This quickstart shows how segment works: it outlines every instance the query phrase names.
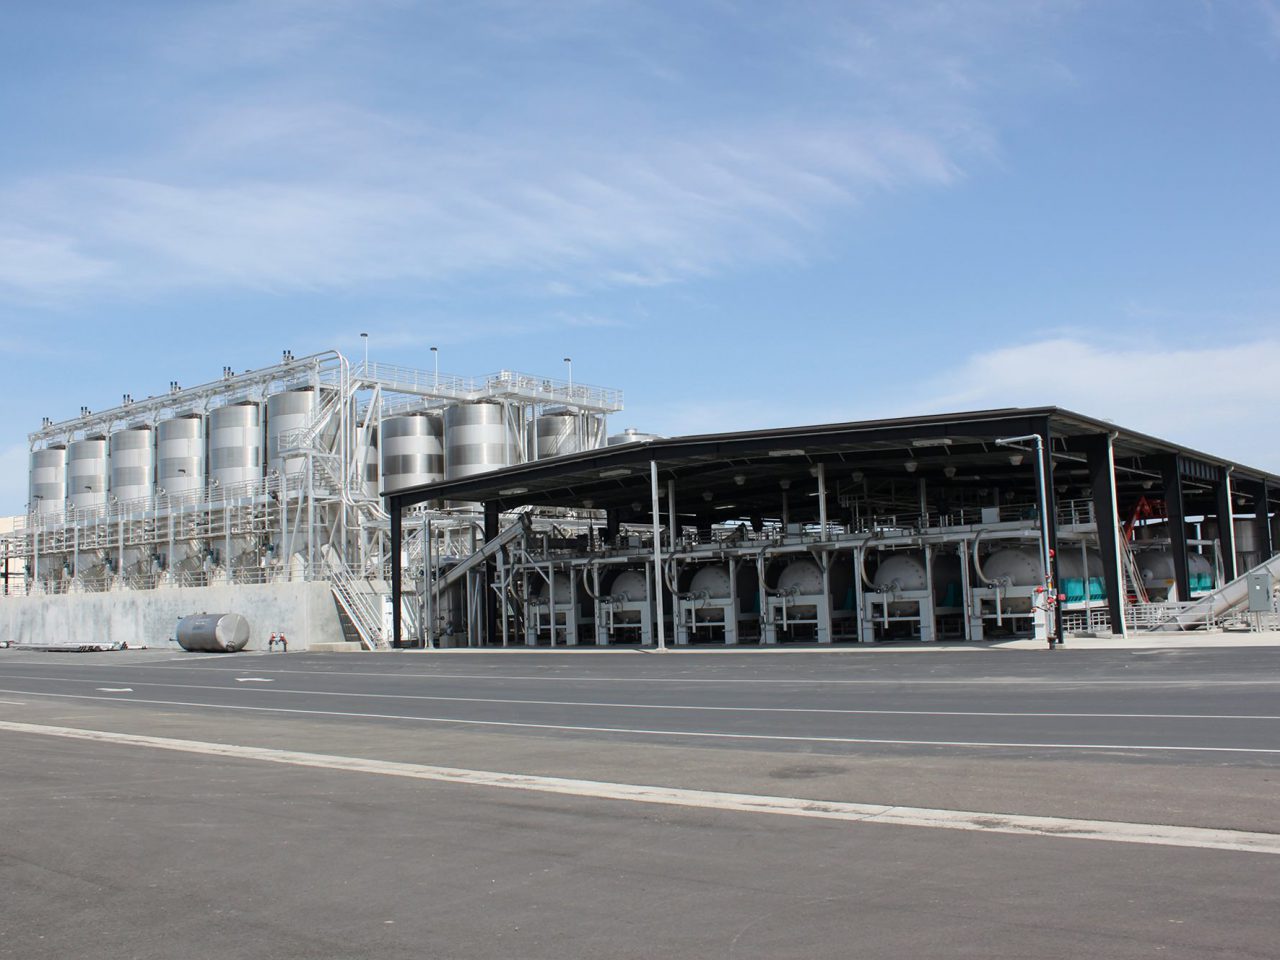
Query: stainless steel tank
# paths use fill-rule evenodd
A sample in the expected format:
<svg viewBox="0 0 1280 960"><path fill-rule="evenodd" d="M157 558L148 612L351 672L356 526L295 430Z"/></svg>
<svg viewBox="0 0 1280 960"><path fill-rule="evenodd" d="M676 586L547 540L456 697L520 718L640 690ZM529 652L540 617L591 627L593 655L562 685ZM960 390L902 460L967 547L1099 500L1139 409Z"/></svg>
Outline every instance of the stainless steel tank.
<svg viewBox="0 0 1280 960"><path fill-rule="evenodd" d="M155 462L155 433L150 425L137 425L118 430L111 434L109 448L110 494L121 503L150 498L154 494Z"/></svg>
<svg viewBox="0 0 1280 960"><path fill-rule="evenodd" d="M239 614L200 614L182 618L177 623L176 640L183 649L193 652L235 652L244 648L250 639L250 628L247 620Z"/></svg>
<svg viewBox="0 0 1280 960"><path fill-rule="evenodd" d="M303 429L310 425L318 408L318 398L315 390L308 387L283 391L272 395L267 400L266 442L268 470L290 475L302 472L306 466L306 457L298 455L286 456L282 451L282 440L285 447L289 446L287 435Z"/></svg>
<svg viewBox="0 0 1280 960"><path fill-rule="evenodd" d="M502 404L486 401L449 406L444 412L445 458L446 479L459 479L494 470L517 462L517 436L508 423L505 409Z"/></svg>
<svg viewBox="0 0 1280 960"><path fill-rule="evenodd" d="M67 497L67 449L61 445L31 451L29 478L29 502L31 512L43 514L55 514L63 511Z"/></svg>
<svg viewBox="0 0 1280 960"><path fill-rule="evenodd" d="M108 479L108 463L107 440L103 437L92 437L70 443L67 450L66 480L67 484L67 498L70 505L78 509L90 509L104 506L107 501Z"/></svg>
<svg viewBox="0 0 1280 960"><path fill-rule="evenodd" d="M444 461L445 457L443 420L439 414L420 411L384 418L382 422L381 441L382 447L382 485L385 492L393 492L411 487L443 480L445 476Z"/></svg>
<svg viewBox="0 0 1280 960"><path fill-rule="evenodd" d="M526 425L525 449L527 460L539 460L600 447L604 425L603 420L598 416L559 408L548 410Z"/></svg>
<svg viewBox="0 0 1280 960"><path fill-rule="evenodd" d="M609 436L607 440L607 445L612 446L636 442L659 440L664 438L659 435L641 432L634 428L627 428L621 433Z"/></svg>
<svg viewBox="0 0 1280 960"><path fill-rule="evenodd" d="M217 408L209 415L208 430L208 474L211 485L215 479L223 489L236 485L260 479L263 475L262 409L258 403L247 401Z"/></svg>
<svg viewBox="0 0 1280 960"><path fill-rule="evenodd" d="M200 491L204 487L206 471L206 457L204 419L200 414L189 414L159 422L156 432L157 487L162 488L171 496Z"/></svg>
<svg viewBox="0 0 1280 960"><path fill-rule="evenodd" d="M584 448L583 437L583 425L579 415L566 411L557 411L543 414L526 424L526 448L528 460L541 460L578 451Z"/></svg>
<svg viewBox="0 0 1280 960"><path fill-rule="evenodd" d="M353 449L353 461L358 472L357 488L366 498L375 499L379 496L379 429L376 424L356 427Z"/></svg>

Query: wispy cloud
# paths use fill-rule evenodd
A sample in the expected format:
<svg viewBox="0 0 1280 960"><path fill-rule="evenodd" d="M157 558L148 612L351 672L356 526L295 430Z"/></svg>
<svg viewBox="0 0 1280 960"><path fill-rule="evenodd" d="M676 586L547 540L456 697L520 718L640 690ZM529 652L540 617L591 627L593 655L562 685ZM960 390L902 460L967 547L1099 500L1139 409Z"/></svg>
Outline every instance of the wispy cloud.
<svg viewBox="0 0 1280 960"><path fill-rule="evenodd" d="M857 15L834 3L791 14L742 12L740 29L777 31L754 36L758 49L726 57L711 34L699 34L701 5L661 14L630 3L483 4L475 11L420 10L398 3L271 1L218 7L168 26L162 44L186 118L158 130L150 146L107 169L60 169L0 181L0 219L31 237L19 286L27 294L155 290L210 285L268 289L325 289L404 279L427 283L479 274L536 275L571 289L662 284L759 262L805 259L830 221L876 193L953 183L989 139L967 73L984 40L999 50L1025 22L985 0L954 4L966 14L926 14L894 4L873 4ZM224 94L213 107L201 86L213 68L225 71ZM478 77L470 65L479 53L493 74ZM373 39L388 62L369 59ZM407 71L412 80L402 91L395 80ZM398 42L397 30L423 42Z"/></svg>
<svg viewBox="0 0 1280 960"><path fill-rule="evenodd" d="M1280 407L1280 383L1270 372L1280 368L1280 338L1260 338L1230 346L1170 348L1157 345L1092 343L1065 339L1047 339L973 354L947 375L915 384L913 405L922 410L959 410L1032 405L1056 405L1269 469L1280 469L1280 432L1266 412Z"/></svg>

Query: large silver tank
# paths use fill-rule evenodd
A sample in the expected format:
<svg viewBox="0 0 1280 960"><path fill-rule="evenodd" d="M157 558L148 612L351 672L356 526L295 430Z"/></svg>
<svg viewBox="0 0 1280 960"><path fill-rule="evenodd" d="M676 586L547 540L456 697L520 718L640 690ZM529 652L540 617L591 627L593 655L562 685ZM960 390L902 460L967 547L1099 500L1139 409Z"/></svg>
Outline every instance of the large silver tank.
<svg viewBox="0 0 1280 960"><path fill-rule="evenodd" d="M420 411L384 418L381 431L382 453L382 487L388 493L423 484L437 482L444 479L444 431L442 418L438 414Z"/></svg>
<svg viewBox="0 0 1280 960"><path fill-rule="evenodd" d="M607 440L607 445L612 446L635 442L649 441L663 439L660 435L641 432L634 428L627 428L621 433L609 436Z"/></svg>
<svg viewBox="0 0 1280 960"><path fill-rule="evenodd" d="M353 450L353 462L357 465L358 475L358 489L366 498L375 499L379 496L379 427L374 424L356 428Z"/></svg>
<svg viewBox="0 0 1280 960"><path fill-rule="evenodd" d="M306 468L306 456L285 456L281 451L281 441L284 436L307 427L311 422L319 405L316 390L308 387L282 391L267 398L267 412L266 435L268 469L286 475L297 474Z"/></svg>
<svg viewBox="0 0 1280 960"><path fill-rule="evenodd" d="M263 474L261 405L247 401L217 408L209 416L208 474L210 482L217 480L222 489L261 478Z"/></svg>
<svg viewBox="0 0 1280 960"><path fill-rule="evenodd" d="M206 470L204 419L200 414L189 414L159 422L156 432L157 488L163 488L170 497L203 489Z"/></svg>
<svg viewBox="0 0 1280 960"><path fill-rule="evenodd" d="M599 447L603 430L603 422L600 417L578 413L565 409L550 410L526 424L526 454L528 460L540 460Z"/></svg>
<svg viewBox="0 0 1280 960"><path fill-rule="evenodd" d="M507 424L506 412L501 404L486 401L449 406L444 412L445 460L446 478L452 480L487 472L515 463L517 459L517 437Z"/></svg>
<svg viewBox="0 0 1280 960"><path fill-rule="evenodd" d="M104 437L95 437L71 442L68 447L66 473L68 504L78 509L90 509L104 506L107 501L108 477L108 464L107 441Z"/></svg>
<svg viewBox="0 0 1280 960"><path fill-rule="evenodd" d="M122 503L151 497L154 492L155 460L155 432L149 425L133 426L116 431L111 434L109 448L110 488L111 495Z"/></svg>
<svg viewBox="0 0 1280 960"><path fill-rule="evenodd" d="M48 514L59 513L64 509L67 496L67 449L59 445L30 452L29 493L30 510L35 513Z"/></svg>
<svg viewBox="0 0 1280 960"><path fill-rule="evenodd" d="M250 634L248 621L240 614L200 614L182 618L177 623L176 640L185 650L195 652L235 652L241 650L249 642Z"/></svg>

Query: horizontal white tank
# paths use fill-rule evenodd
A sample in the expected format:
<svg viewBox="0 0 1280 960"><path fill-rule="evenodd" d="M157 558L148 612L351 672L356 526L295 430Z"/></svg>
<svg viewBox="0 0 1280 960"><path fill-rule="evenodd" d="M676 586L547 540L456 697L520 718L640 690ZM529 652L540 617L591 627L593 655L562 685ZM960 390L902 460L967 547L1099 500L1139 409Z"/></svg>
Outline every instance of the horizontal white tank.
<svg viewBox="0 0 1280 960"><path fill-rule="evenodd" d="M707 564L699 567L690 579L687 592L693 596L695 607L699 599L724 602L730 598L730 572L727 564ZM739 614L756 612L759 607L758 584L755 567L748 564L740 564L737 569L737 593ZM723 620L723 610L712 607L698 610L698 618L703 621Z"/></svg>
<svg viewBox="0 0 1280 960"><path fill-rule="evenodd" d="M43 514L57 514L63 511L67 497L67 449L62 445L31 451L29 479L29 509L33 512Z"/></svg>
<svg viewBox="0 0 1280 960"><path fill-rule="evenodd" d="M531 581L531 591L533 596L549 602L554 591L554 603L557 610L571 606L572 598L572 585L568 575L563 572L555 572L551 578L554 584L554 589L540 576Z"/></svg>
<svg viewBox="0 0 1280 960"><path fill-rule="evenodd" d="M637 569L624 569L616 575L608 588L609 595L620 600L634 602L646 599L648 590L646 573Z"/></svg>
<svg viewBox="0 0 1280 960"><path fill-rule="evenodd" d="M200 491L204 488L206 469L206 443L203 417L198 414L189 414L162 421L156 427L156 453L157 487L163 489L171 497Z"/></svg>
<svg viewBox="0 0 1280 960"><path fill-rule="evenodd" d="M812 597L821 596L823 589L822 571L817 561L809 557L800 557L790 561L778 576L775 592L781 595L796 597ZM835 563L831 568L828 575L832 611L851 609L853 605L851 590L851 572L847 563ZM788 608L791 615L800 618L811 618L817 615L816 604L793 604Z"/></svg>
<svg viewBox="0 0 1280 960"><path fill-rule="evenodd" d="M1174 588L1176 581L1174 558L1169 549L1141 550L1135 559L1147 591L1165 594ZM1211 590L1215 582L1214 567L1205 556L1196 552L1188 551L1188 570L1191 592L1197 594Z"/></svg>

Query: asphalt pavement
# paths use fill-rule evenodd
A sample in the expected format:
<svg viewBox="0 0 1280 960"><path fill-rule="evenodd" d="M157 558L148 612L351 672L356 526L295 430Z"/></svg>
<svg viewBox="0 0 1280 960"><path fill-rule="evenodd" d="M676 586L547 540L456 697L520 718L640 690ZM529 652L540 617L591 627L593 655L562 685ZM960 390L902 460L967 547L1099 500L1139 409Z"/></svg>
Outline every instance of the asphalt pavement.
<svg viewBox="0 0 1280 960"><path fill-rule="evenodd" d="M1246 831L1280 840L1280 648L1181 650L968 650L951 653L609 654L186 655L159 651L77 655L0 650L0 721L37 727L0 729L0 858L8 908L0 913L0 956L205 957L588 957L1277 956L1280 856L1197 846L1205 831ZM1187 831L1185 841L1078 839L1052 823L1037 835L1001 834L1000 817L1078 818ZM822 802L969 812L965 829L819 819ZM637 786L703 792L687 806L607 798ZM728 809L719 798L746 795L800 804L798 817ZM420 766L487 772L489 786L413 779ZM547 777L590 785L568 795L549 792ZM493 774L535 778L530 787L511 791ZM112 743L67 738L85 729L121 737ZM253 755L261 747L322 759L314 761Z"/></svg>

